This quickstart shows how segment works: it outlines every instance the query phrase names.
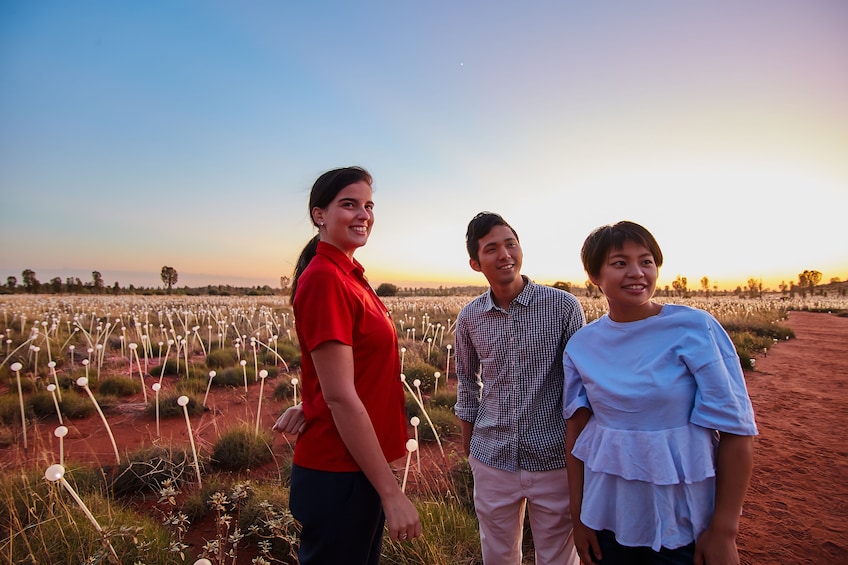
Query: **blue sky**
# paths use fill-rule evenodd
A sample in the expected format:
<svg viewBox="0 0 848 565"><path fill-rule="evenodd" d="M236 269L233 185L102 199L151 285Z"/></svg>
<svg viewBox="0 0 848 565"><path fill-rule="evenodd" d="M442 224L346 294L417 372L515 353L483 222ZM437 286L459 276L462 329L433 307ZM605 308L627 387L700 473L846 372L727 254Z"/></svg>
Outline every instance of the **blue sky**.
<svg viewBox="0 0 848 565"><path fill-rule="evenodd" d="M848 4L839 0L771 0L688 2L309 1L5 1L0 4L0 278L33 268L40 281L101 271L107 284L158 286L161 266L176 267L182 284L278 285L313 232L306 209L309 187L328 168L356 164L369 168L375 179L376 222L369 244L357 253L373 284L484 284L483 277L469 269L463 239L468 220L480 210L500 211L517 230L524 249L524 272L539 282L585 281L578 250L592 228L626 218L653 230L666 256L660 284L684 275L696 289L702 276L729 289L757 277L772 287L808 268L848 280L848 17Z"/></svg>

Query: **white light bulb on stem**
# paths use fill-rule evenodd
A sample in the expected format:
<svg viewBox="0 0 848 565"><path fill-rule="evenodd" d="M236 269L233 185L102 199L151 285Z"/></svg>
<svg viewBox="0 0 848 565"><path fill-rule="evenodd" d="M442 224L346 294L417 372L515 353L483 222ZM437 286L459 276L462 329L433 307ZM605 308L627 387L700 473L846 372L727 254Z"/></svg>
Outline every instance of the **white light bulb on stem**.
<svg viewBox="0 0 848 565"><path fill-rule="evenodd" d="M76 492L64 477L65 469L62 464L55 464L48 467L45 472L45 477L48 481L55 482L59 482L68 492L77 503L83 512L103 539L103 541L110 551L115 563L121 563L117 555L108 538L104 535L101 527L91 512Z"/></svg>
<svg viewBox="0 0 848 565"><path fill-rule="evenodd" d="M27 434L25 410L20 375L20 371L23 367L21 363L15 362L10 365L10 369L16 374L16 380L21 420L24 449L25 454L28 450Z"/></svg>
<svg viewBox="0 0 848 565"><path fill-rule="evenodd" d="M117 465L120 465L120 456L113 433L103 412L89 386L89 381L87 377L79 377L76 382L77 385L84 389L92 402L102 421L112 444L116 458ZM86 360L82 361L85 363Z"/></svg>
<svg viewBox="0 0 848 565"><path fill-rule="evenodd" d="M182 407L185 418L192 451L194 459L194 464L198 481L198 486L201 486L201 476L198 457L187 407L189 400L188 396L182 395L177 400L178 405Z"/></svg>
<svg viewBox="0 0 848 565"><path fill-rule="evenodd" d="M406 442L407 456L406 463L402 483L402 492L405 492L405 490L411 458L412 453L418 450L418 442L414 439L410 439Z"/></svg>
<svg viewBox="0 0 848 565"><path fill-rule="evenodd" d="M256 421L256 427L255 432L257 436L259 433L259 428L261 417L261 411L263 398L264 384L265 380L268 375L268 371L264 369L258 372L258 376L261 380L260 381L260 386L258 403Z"/></svg>

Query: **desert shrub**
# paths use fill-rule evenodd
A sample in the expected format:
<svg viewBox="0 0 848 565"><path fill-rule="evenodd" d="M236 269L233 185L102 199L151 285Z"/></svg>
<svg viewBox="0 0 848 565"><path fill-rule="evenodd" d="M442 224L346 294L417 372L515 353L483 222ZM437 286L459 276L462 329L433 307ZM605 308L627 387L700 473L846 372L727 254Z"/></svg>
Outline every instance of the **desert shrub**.
<svg viewBox="0 0 848 565"><path fill-rule="evenodd" d="M213 493L226 490L226 485L220 476L214 474L204 478L204 481L199 489L193 489L189 492L181 506L181 510L188 518L190 522L196 522L200 520L208 514L210 510L209 500Z"/></svg>
<svg viewBox="0 0 848 565"><path fill-rule="evenodd" d="M214 445L210 463L215 467L227 470L242 470L260 466L271 461L273 457L273 453L270 447L273 442L270 431L260 430L258 434L253 427L247 424L241 424L232 427L220 435Z"/></svg>
<svg viewBox="0 0 848 565"><path fill-rule="evenodd" d="M238 356L235 349L230 347L210 351L206 358L206 366L210 369L220 369L234 366L238 364Z"/></svg>
<svg viewBox="0 0 848 565"><path fill-rule="evenodd" d="M452 410L456 403L457 399L457 395L455 391L442 390L430 396L430 405L434 406L447 408Z"/></svg>
<svg viewBox="0 0 848 565"><path fill-rule="evenodd" d="M739 351L738 354L741 366L745 370L751 370L755 369L755 365L751 356L747 353L743 351Z"/></svg>
<svg viewBox="0 0 848 565"><path fill-rule="evenodd" d="M201 378L182 378L177 380L175 384L175 389L181 394L189 395L194 394L204 394L206 389L208 376L205 379Z"/></svg>
<svg viewBox="0 0 848 565"><path fill-rule="evenodd" d="M183 395L178 391L171 391L159 396L159 412L160 418L167 418L177 416L181 416L184 414L183 407L179 405L177 401L179 397ZM195 394L185 394L190 399L186 407L190 416L202 414L206 409L202 404L202 398ZM150 416L155 416L155 403L151 401L146 408L145 413Z"/></svg>
<svg viewBox="0 0 848 565"><path fill-rule="evenodd" d="M98 391L101 395L107 395L119 397L128 397L142 392L142 386L140 381L126 377L119 376L105 377L100 383Z"/></svg>
<svg viewBox="0 0 848 565"><path fill-rule="evenodd" d="M188 374L186 378L205 380L208 379L208 375L209 371L205 366L201 366L194 364L190 364L188 371ZM185 371L180 375L185 377Z"/></svg>
<svg viewBox="0 0 848 565"><path fill-rule="evenodd" d="M25 394L31 393L35 390L35 386L33 380L22 374L20 378L21 391ZM17 376L13 373L6 379L6 383L10 392L13 391L17 394Z"/></svg>
<svg viewBox="0 0 848 565"><path fill-rule="evenodd" d="M260 371L264 369L268 373L266 378L273 379L279 376L280 374L279 368L275 365L260 365Z"/></svg>
<svg viewBox="0 0 848 565"><path fill-rule="evenodd" d="M272 366L276 367L280 362L273 350L264 349L261 353L260 351L257 356L258 362L261 366Z"/></svg>
<svg viewBox="0 0 848 565"><path fill-rule="evenodd" d="M749 359L756 354L761 353L773 344L773 339L765 336L761 336L751 332L745 331L733 332L730 336L740 358L744 355ZM747 369L750 368L750 362L746 363L743 362L742 366Z"/></svg>
<svg viewBox="0 0 848 565"><path fill-rule="evenodd" d="M290 379L283 378L276 383L273 393L273 398L278 401L291 401L293 398L293 386Z"/></svg>
<svg viewBox="0 0 848 565"><path fill-rule="evenodd" d="M63 391L61 402L59 402L63 417L76 418L84 418L94 413L95 408L90 399L87 395L78 393L74 390Z"/></svg>
<svg viewBox="0 0 848 565"><path fill-rule="evenodd" d="M240 366L228 368L222 371L218 371L216 376L213 381L213 386L222 387L244 387L245 377L245 373L248 385L255 382L255 371L253 367L249 365L245 365L244 369Z"/></svg>
<svg viewBox="0 0 848 565"><path fill-rule="evenodd" d="M156 377L165 376L177 376L178 362L174 359L167 359L163 364L151 367L148 372L152 376ZM178 366L184 369L184 364L181 360Z"/></svg>
<svg viewBox="0 0 848 565"><path fill-rule="evenodd" d="M407 418L410 418L414 416L421 416L421 411L420 407L415 397L411 394L407 392L405 395L405 406Z"/></svg>
<svg viewBox="0 0 848 565"><path fill-rule="evenodd" d="M298 346L290 342L278 342L277 352L283 359L290 369L300 367L301 359L301 353Z"/></svg>
<svg viewBox="0 0 848 565"><path fill-rule="evenodd" d="M38 418L45 418L56 417L56 407L54 403L52 394L47 391L39 391L26 398L26 404L28 408L27 412L30 412Z"/></svg>
<svg viewBox="0 0 848 565"><path fill-rule="evenodd" d="M417 379L421 381L420 388L424 391L432 391L435 380L434 373L440 370L427 362L418 362L409 365L403 370L406 377L406 382L414 389L413 383Z"/></svg>
<svg viewBox="0 0 848 565"><path fill-rule="evenodd" d="M447 408L435 406L428 408L427 413L432 421L440 438L458 435L462 431L456 416L453 411ZM424 416L420 416L419 435L419 439L425 442L437 440L430 424Z"/></svg>
<svg viewBox="0 0 848 565"><path fill-rule="evenodd" d="M0 423L7 425L20 425L21 419L21 415L19 399L16 393L14 394L8 394L0 396ZM25 404L25 413L29 419L33 414L27 412L27 407Z"/></svg>
<svg viewBox="0 0 848 565"><path fill-rule="evenodd" d="M58 375L58 380L59 386L63 391L68 390L76 386L75 383L75 377L73 374L63 373Z"/></svg>
<svg viewBox="0 0 848 565"><path fill-rule="evenodd" d="M185 448L155 446L141 449L127 455L124 463L114 470L110 483L110 487L113 494L118 497L131 496L145 493L158 492L166 480L176 485L194 477L193 458Z"/></svg>

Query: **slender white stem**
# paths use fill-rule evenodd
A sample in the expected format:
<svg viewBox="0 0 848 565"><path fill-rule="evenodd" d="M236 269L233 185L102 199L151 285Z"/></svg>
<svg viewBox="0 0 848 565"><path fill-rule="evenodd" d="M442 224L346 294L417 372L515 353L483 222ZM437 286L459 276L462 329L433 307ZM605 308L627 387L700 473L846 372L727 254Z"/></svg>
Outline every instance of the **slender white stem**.
<svg viewBox="0 0 848 565"><path fill-rule="evenodd" d="M26 418L20 375L20 371L22 367L21 363L16 362L10 365L10 369L15 372L16 376L17 389L19 401L23 439L24 448L25 454L28 450L26 422Z"/></svg>
<svg viewBox="0 0 848 565"><path fill-rule="evenodd" d="M200 486L202 481L196 447L191 427L187 406L189 400L187 396L179 396L177 403L182 406L185 418L192 451L194 459L195 468L198 481L198 486Z"/></svg>
<svg viewBox="0 0 848 565"><path fill-rule="evenodd" d="M84 377L79 378L76 383L85 390L95 407L106 429L114 450L117 464L120 465L120 457L114 436L106 418L102 410L88 385L88 379Z"/></svg>
<svg viewBox="0 0 848 565"><path fill-rule="evenodd" d="M256 420L256 427L255 432L257 436L259 433L259 428L261 417L261 410L262 406L264 385L265 379L269 372L264 369L259 372L260 382L260 386L258 404Z"/></svg>

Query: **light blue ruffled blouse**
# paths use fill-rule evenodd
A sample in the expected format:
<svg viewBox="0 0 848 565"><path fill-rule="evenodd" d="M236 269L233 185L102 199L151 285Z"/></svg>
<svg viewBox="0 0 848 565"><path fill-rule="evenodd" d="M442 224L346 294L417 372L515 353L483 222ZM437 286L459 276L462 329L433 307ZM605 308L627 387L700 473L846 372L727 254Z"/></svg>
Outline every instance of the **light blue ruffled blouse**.
<svg viewBox="0 0 848 565"><path fill-rule="evenodd" d="M690 544L705 530L713 513L715 492L715 457L719 431L750 437L757 434L753 410L736 350L726 332L708 312L686 306L665 304L658 315L634 322L617 323L606 315L581 329L569 340L564 355L565 383L562 414L569 419L579 407L589 408L593 414L573 448L573 455L584 462L584 490L581 520L595 530L612 530L622 545L676 548Z"/></svg>

